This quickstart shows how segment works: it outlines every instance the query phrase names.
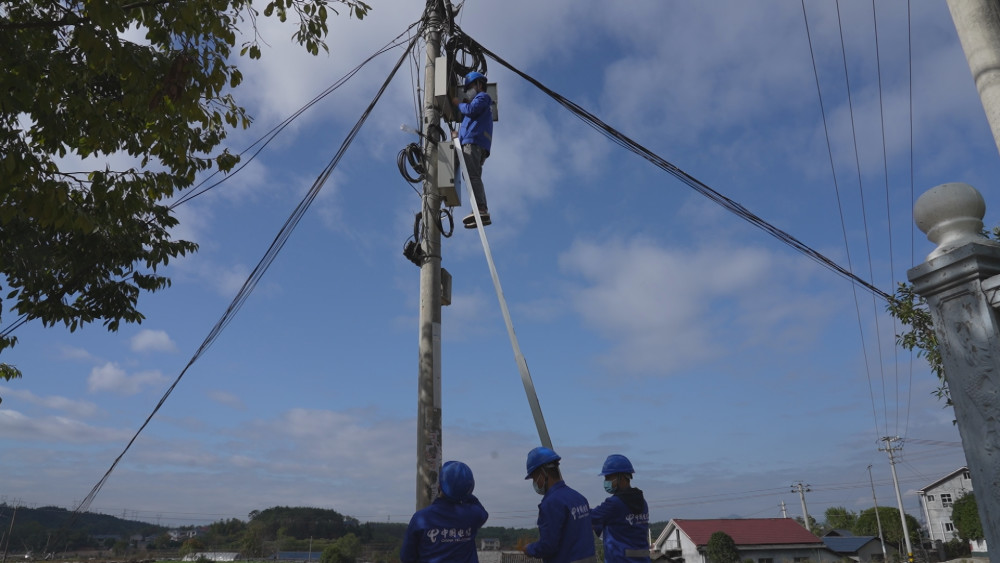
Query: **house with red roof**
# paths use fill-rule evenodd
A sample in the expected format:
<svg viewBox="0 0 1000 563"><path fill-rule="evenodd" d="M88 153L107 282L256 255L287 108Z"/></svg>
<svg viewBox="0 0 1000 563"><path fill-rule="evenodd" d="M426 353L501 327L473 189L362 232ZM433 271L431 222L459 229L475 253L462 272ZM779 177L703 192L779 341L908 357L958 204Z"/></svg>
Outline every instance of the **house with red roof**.
<svg viewBox="0 0 1000 563"><path fill-rule="evenodd" d="M706 555L706 548L710 538L716 532L724 532L734 540L742 561L750 560L756 563L814 563L837 562L841 560L841 556L831 551L821 539L807 530L795 520L787 518L750 518L742 519L671 519L652 546L653 558L661 560L683 559L684 563L710 563Z"/></svg>

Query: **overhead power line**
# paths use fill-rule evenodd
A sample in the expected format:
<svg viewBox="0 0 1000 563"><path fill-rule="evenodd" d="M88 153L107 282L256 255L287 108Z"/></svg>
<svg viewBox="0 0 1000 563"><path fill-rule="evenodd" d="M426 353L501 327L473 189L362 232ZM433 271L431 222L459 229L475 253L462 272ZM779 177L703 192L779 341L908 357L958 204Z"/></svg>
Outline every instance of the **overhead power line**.
<svg viewBox="0 0 1000 563"><path fill-rule="evenodd" d="M203 180L190 192L181 197L169 207L173 209L205 193L232 178L258 156L261 151L282 131L306 111L341 87L369 63L379 56L395 48L404 43L401 38L421 22L417 21L410 25L407 29L345 74L323 91L269 131L255 141L239 154L241 157L256 146L257 148L247 161L241 161L239 166L220 180L203 188L199 188L220 173L217 169ZM408 48L408 52L412 52L412 48Z"/></svg>
<svg viewBox="0 0 1000 563"><path fill-rule="evenodd" d="M812 41L812 34L809 30L809 17L806 13L806 5L805 0L801 0L802 8L802 19L806 32L806 40L809 46L809 56L812 61L813 71L813 76L816 82L816 94L819 99L819 107L820 115L823 119L823 131L826 141L826 151L830 161L830 173L833 177L833 189L837 199L837 210L840 215L840 230L844 240L844 251L847 256L847 267L853 271L855 267L851 261L851 247L848 243L847 232L847 223L844 218L844 206L840 196L840 184L837 180L837 168L834 164L833 157L833 147L830 141L830 130L826 117L826 106L823 102L823 90L820 86L819 77L819 70L816 64L816 56ZM872 384L871 363L868 358L868 348L865 344L865 333L864 324L861 320L861 302L858 296L857 285L851 285L851 291L854 297L854 311L858 321L858 333L861 339L861 353L864 358L865 376L868 381L868 394L871 399L872 409L872 420L875 426L875 440L879 438L878 421L878 410L875 406L875 389ZM854 123L853 117L850 123L853 129ZM843 51L843 40L841 40L841 51ZM840 10L838 5L838 23Z"/></svg>
<svg viewBox="0 0 1000 563"><path fill-rule="evenodd" d="M226 326L230 323L272 263L309 207L312 203L356 136L420 36L418 32L408 45L406 50L397 62L377 93L347 136L336 153L315 181L305 196L295 208L257 265L251 273L231 303L200 346L116 459L83 501L73 511L77 513L86 511L121 460L170 395L187 371L214 342Z"/></svg>
<svg viewBox="0 0 1000 563"><path fill-rule="evenodd" d="M820 264L887 301L891 299L891 295L876 287L802 242L793 236L757 216L742 205L723 195L609 125L574 102L557 93L526 73L525 73L469 37L469 43L506 68L527 81L552 98L580 119L619 145L647 160L681 181L699 193Z"/></svg>

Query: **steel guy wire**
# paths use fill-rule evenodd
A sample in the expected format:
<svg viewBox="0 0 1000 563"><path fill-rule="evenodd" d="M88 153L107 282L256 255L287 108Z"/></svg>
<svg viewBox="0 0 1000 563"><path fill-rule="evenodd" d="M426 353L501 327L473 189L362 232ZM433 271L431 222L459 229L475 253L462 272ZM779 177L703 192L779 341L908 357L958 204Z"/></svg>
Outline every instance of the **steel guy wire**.
<svg viewBox="0 0 1000 563"><path fill-rule="evenodd" d="M354 139L413 47L419 32L397 62L377 93L347 136L334 156L293 211L261 259L222 316L148 416L104 475L75 509L76 513L86 511L115 468L179 383L186 372L214 342L245 302L263 275L267 271L297 225L320 191Z"/></svg>
<svg viewBox="0 0 1000 563"><path fill-rule="evenodd" d="M831 171L846 254L849 269L853 271L853 267L842 202L832 150L832 146L826 114L818 72L818 66L816 62L804 0L801 0L801 4L805 30L811 58L825 136ZM877 410L875 403L875 396L872 382L870 364L868 357L860 308L860 301L857 294L856 286L852 284L852 289L864 363L871 401L876 440L879 436Z"/></svg>
<svg viewBox="0 0 1000 563"><path fill-rule="evenodd" d="M909 116L909 148L910 208L909 224L914 224L913 209L915 200L914 195L914 161L913 138L913 99L912 76L912 23L910 7L910 0L907 0L907 49L908 71L908 94ZM912 397L912 387L914 350L910 349L909 353L910 359L908 363L908 390L906 415L903 436L907 435ZM910 266L915 266L915 251L914 230L910 228Z"/></svg>
<svg viewBox="0 0 1000 563"><path fill-rule="evenodd" d="M888 234L887 238L889 258L889 270L891 287L895 288L896 284L895 280L893 243L889 183L888 160L885 135L885 115L883 101L883 92L877 18L874 0L872 0L872 12L874 31L876 67L877 68L881 142L883 158L884 183L886 203L887 229ZM898 347L893 346L893 360L896 401L895 416L895 432L899 434L899 374ZM898 334L897 318L892 317L893 327L893 334Z"/></svg>
<svg viewBox="0 0 1000 563"><path fill-rule="evenodd" d="M854 153L854 160L857 176L860 198L862 224L864 229L865 245L869 271L869 275L874 282L874 270L872 261L871 242L867 218L867 207L865 203L864 186L862 178L854 112L852 91L848 69L839 0L835 2L844 74L847 91L847 100L849 112ZM882 384L884 435L888 435L888 412L886 398L884 363L882 359L881 332L879 327L877 310L873 295L872 302L873 306L876 342L876 347Z"/></svg>

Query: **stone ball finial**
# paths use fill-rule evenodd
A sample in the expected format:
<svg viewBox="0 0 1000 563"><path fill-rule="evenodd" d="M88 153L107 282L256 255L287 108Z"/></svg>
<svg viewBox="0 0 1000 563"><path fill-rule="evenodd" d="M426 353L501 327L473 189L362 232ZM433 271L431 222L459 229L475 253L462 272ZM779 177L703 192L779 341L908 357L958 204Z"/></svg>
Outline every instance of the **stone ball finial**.
<svg viewBox="0 0 1000 563"><path fill-rule="evenodd" d="M969 242L988 240L982 235L983 225L982 219L985 215L985 202L980 192L970 185L963 183L946 183L932 188L919 197L914 206L914 220L919 229L926 234L928 239L939 246L926 257L928 261Z"/></svg>

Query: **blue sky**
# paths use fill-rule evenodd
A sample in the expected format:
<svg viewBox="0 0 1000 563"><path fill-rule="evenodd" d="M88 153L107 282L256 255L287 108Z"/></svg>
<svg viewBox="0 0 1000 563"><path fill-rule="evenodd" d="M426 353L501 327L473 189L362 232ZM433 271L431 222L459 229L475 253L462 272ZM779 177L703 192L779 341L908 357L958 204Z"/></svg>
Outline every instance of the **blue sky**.
<svg viewBox="0 0 1000 563"><path fill-rule="evenodd" d="M514 74L490 60L487 75L498 84L501 116L484 176L493 220L488 235L518 336L567 481L596 505L604 496L598 470L610 452L631 458L653 518L778 517L784 501L792 517L802 513L792 483L809 483L808 511L819 519L829 506L871 507L867 466L871 464L880 506L894 504L888 461L875 440L888 434L907 437L898 468L906 511L920 517L914 490L965 464L952 414L932 393L937 383L922 361L893 346L896 327L879 301L604 138ZM800 4L768 1L606 3L584 0L468 2L458 24L478 42L685 171L887 292L934 248L912 225L912 198L943 182L967 182L987 198L987 225L996 225L998 156L945 3L913 3L910 49L905 4L877 2L878 59L871 2L852 1L834 2L806 3L831 145L827 141ZM414 138L399 127L416 127L414 81L423 79L423 49L400 73L258 287L208 352L191 368L96 497L90 509L171 525L203 523L277 505L326 507L364 520L406 522L415 506L418 269L401 255L420 199L396 169L396 154ZM205 195L179 207L176 236L200 243L199 253L169 264L173 287L139 300L147 321L112 334L95 325L74 333L33 323L18 329L19 344L2 358L23 370L25 378L0 385L0 498L32 505L74 506L89 493L215 324L300 199L326 165L401 54L399 48L381 57L297 120L245 169ZM470 464L492 525L532 527L539 499L523 479L525 453L539 442L477 235L461 228L444 241L443 264L454 276L453 304L443 310L443 456ZM260 20L264 59L241 64L246 79L236 96L255 118L253 128L231 134L226 146L241 151L419 18L421 2L380 1L363 21L338 17L331 22L330 56L310 57L290 42L291 28Z"/></svg>

